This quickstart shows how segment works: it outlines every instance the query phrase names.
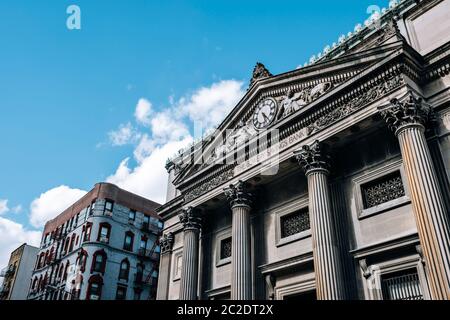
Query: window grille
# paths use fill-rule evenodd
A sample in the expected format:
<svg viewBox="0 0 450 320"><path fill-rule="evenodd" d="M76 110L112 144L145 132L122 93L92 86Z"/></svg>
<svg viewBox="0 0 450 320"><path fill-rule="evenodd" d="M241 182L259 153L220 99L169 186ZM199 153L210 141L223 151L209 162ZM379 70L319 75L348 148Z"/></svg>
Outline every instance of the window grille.
<svg viewBox="0 0 450 320"><path fill-rule="evenodd" d="M230 236L229 238L223 239L221 242L220 253L220 257L221 259L225 259L231 257L232 251L232 239Z"/></svg>
<svg viewBox="0 0 450 320"><path fill-rule="evenodd" d="M399 273L389 274L381 278L382 286L382 292L384 300L423 300L423 293L418 274L416 269L412 269Z"/></svg>
<svg viewBox="0 0 450 320"><path fill-rule="evenodd" d="M281 217L280 219L281 229L281 238L285 238L290 236L310 229L310 222L308 208L306 208L295 212Z"/></svg>
<svg viewBox="0 0 450 320"><path fill-rule="evenodd" d="M362 190L363 200L365 209L373 207L387 202L401 197L405 196L405 192L401 176L399 171L397 171L392 173L370 182L365 184L361 186Z"/></svg>

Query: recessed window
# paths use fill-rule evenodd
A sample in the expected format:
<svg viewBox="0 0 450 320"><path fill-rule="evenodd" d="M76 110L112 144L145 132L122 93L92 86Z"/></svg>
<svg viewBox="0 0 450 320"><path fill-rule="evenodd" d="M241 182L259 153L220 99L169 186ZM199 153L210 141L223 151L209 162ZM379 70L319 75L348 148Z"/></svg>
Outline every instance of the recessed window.
<svg viewBox="0 0 450 320"><path fill-rule="evenodd" d="M129 213L128 219L132 221L134 221L136 217L136 211L134 210L130 210Z"/></svg>
<svg viewBox="0 0 450 320"><path fill-rule="evenodd" d="M110 200L105 200L105 204L104 211L107 212L112 212L113 210L113 208L114 202Z"/></svg>
<svg viewBox="0 0 450 320"><path fill-rule="evenodd" d="M220 258L221 260L224 259L231 257L232 253L232 238L230 237L222 240L221 239L220 248Z"/></svg>
<svg viewBox="0 0 450 320"><path fill-rule="evenodd" d="M133 246L134 234L132 232L128 231L129 232L126 232L124 240L124 244L123 249L128 251L132 251Z"/></svg>
<svg viewBox="0 0 450 320"><path fill-rule="evenodd" d="M361 193L362 193L364 209L367 209L396 199L405 196L405 191L401 176L400 171L396 171L382 177L361 185Z"/></svg>
<svg viewBox="0 0 450 320"><path fill-rule="evenodd" d="M106 265L106 261L107 257L105 252L103 251L105 250L101 250L94 253L93 260L92 268L91 273L92 271L104 273L105 271Z"/></svg>
<svg viewBox="0 0 450 320"><path fill-rule="evenodd" d="M129 260L125 259L121 262L120 266L119 277L120 280L123 280L128 281L130 266Z"/></svg>
<svg viewBox="0 0 450 320"><path fill-rule="evenodd" d="M416 267L404 271L387 274L381 277L383 300L423 300L423 293Z"/></svg>
<svg viewBox="0 0 450 320"><path fill-rule="evenodd" d="M122 286L118 286L117 288L116 295L116 300L125 300L126 298L126 294L127 288Z"/></svg>
<svg viewBox="0 0 450 320"><path fill-rule="evenodd" d="M303 209L299 210L292 213L281 216L280 220L281 230L281 238L285 238L299 233L310 229L310 224L308 208Z"/></svg>
<svg viewBox="0 0 450 320"><path fill-rule="evenodd" d="M102 223L101 225L100 223L100 228L98 237L98 241L105 243L109 243L110 234L111 226L107 223Z"/></svg>

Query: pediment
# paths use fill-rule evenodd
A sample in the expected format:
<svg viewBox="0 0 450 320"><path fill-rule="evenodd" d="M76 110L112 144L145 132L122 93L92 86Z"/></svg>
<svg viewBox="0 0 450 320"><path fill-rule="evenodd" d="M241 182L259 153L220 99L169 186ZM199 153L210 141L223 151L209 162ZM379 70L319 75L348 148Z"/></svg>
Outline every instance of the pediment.
<svg viewBox="0 0 450 320"><path fill-rule="evenodd" d="M287 119L334 95L346 84L373 68L398 52L403 47L403 41L392 43L348 54L325 61L300 69L277 75L262 77L253 82L244 96L227 116L212 136L205 139L201 143L201 151L189 159L193 163L180 164L174 181L176 185L183 181L188 180L202 171L217 166L215 161L228 151L233 150L246 141L250 140L259 130L273 127ZM255 124L256 111L267 101L267 115L274 109L274 114L270 114L270 123L262 129Z"/></svg>

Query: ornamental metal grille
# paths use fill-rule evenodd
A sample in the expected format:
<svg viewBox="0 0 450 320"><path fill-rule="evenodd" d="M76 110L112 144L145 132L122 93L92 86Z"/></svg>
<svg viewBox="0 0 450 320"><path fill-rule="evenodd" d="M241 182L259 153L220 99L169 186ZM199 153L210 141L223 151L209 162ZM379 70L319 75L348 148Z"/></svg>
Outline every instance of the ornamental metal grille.
<svg viewBox="0 0 450 320"><path fill-rule="evenodd" d="M370 182L365 184L361 186L365 209L373 207L387 202L404 196L405 192L401 176L399 170L383 177Z"/></svg>
<svg viewBox="0 0 450 320"><path fill-rule="evenodd" d="M310 229L310 225L309 214L308 208L306 208L295 212L281 217L280 221L281 227L281 238L285 238L290 236Z"/></svg>
<svg viewBox="0 0 450 320"><path fill-rule="evenodd" d="M231 257L232 251L232 238L230 237L225 239L224 239L221 241L220 256L221 259L225 259Z"/></svg>
<svg viewBox="0 0 450 320"><path fill-rule="evenodd" d="M399 273L382 277L382 292L384 300L423 300L423 295L419 277L417 273L416 269L411 269L405 272Z"/></svg>

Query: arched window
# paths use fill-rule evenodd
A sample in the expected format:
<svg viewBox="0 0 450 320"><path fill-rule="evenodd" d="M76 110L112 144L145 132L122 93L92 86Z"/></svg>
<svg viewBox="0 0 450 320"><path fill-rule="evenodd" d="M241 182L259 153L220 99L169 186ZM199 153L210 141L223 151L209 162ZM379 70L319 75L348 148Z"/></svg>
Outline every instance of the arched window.
<svg viewBox="0 0 450 320"><path fill-rule="evenodd" d="M37 289L38 282L38 278L36 277L35 277L32 283L32 289L33 291Z"/></svg>
<svg viewBox="0 0 450 320"><path fill-rule="evenodd" d="M99 230L97 240L98 241L105 243L109 243L110 236L111 230L111 225L108 223L104 222L99 225Z"/></svg>
<svg viewBox="0 0 450 320"><path fill-rule="evenodd" d="M142 263L138 263L136 267L136 279L135 279L138 284L141 284L143 281L144 265Z"/></svg>
<svg viewBox="0 0 450 320"><path fill-rule="evenodd" d="M65 281L66 280L68 275L69 262L68 260L64 269L63 279L61 280Z"/></svg>
<svg viewBox="0 0 450 320"><path fill-rule="evenodd" d="M88 253L83 249L82 248L78 255L76 262L77 266L79 267L81 272L84 272L85 270L88 254Z"/></svg>
<svg viewBox="0 0 450 320"><path fill-rule="evenodd" d="M57 272L57 280L61 281L60 280L62 279L64 270L64 265L62 262L59 266L59 268Z"/></svg>
<svg viewBox="0 0 450 320"><path fill-rule="evenodd" d="M69 252L72 252L74 248L76 236L76 234L74 233L71 238L69 250Z"/></svg>
<svg viewBox="0 0 450 320"><path fill-rule="evenodd" d="M125 259L121 262L120 267L119 276L119 280L123 280L128 281L130 267L130 263L129 263L128 259Z"/></svg>
<svg viewBox="0 0 450 320"><path fill-rule="evenodd" d="M103 281L102 277L98 275L94 275L89 278L88 286L86 296L86 300L100 300L102 291Z"/></svg>
<svg viewBox="0 0 450 320"><path fill-rule="evenodd" d="M90 241L90 237L92 228L92 223L87 223L86 226L84 236L83 242L85 242Z"/></svg>
<svg viewBox="0 0 450 320"><path fill-rule="evenodd" d="M134 234L130 231L128 231L125 233L124 244L123 249L129 251L133 251Z"/></svg>
<svg viewBox="0 0 450 320"><path fill-rule="evenodd" d="M98 272L103 273L105 272L107 256L105 251L102 249L103 250L96 251L93 256L93 259L91 269L91 273L94 272Z"/></svg>

